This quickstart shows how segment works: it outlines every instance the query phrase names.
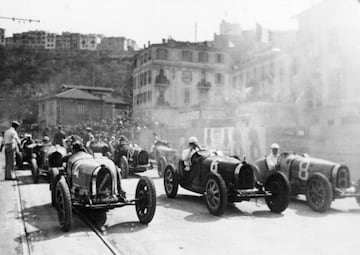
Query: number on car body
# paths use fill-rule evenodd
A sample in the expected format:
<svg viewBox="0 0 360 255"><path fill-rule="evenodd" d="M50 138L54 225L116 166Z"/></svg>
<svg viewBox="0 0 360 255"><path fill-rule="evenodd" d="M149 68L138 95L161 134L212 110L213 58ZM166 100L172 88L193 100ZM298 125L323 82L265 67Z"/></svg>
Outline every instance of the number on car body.
<svg viewBox="0 0 360 255"><path fill-rule="evenodd" d="M310 163L309 159L304 159L300 161L299 168L299 179L304 180L302 181L306 181L308 178L309 174L308 170L309 170Z"/></svg>
<svg viewBox="0 0 360 255"><path fill-rule="evenodd" d="M210 171L215 172L219 171L218 170L218 166L220 159L214 159L211 163L210 167Z"/></svg>

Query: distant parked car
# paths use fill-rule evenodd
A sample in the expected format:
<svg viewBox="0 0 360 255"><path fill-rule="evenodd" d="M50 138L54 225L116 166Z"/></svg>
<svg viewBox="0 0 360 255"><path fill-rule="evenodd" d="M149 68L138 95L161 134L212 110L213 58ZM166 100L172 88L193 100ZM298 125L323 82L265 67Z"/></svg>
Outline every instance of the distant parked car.
<svg viewBox="0 0 360 255"><path fill-rule="evenodd" d="M191 166L190 171L185 171L184 166L184 162L180 159L177 165L169 164L165 167L164 178L164 187L166 194L169 198L175 198L177 194L179 185L186 189L200 194L204 194L207 207L210 213L214 215L222 215L227 207L228 202L234 202L249 201L250 199L264 197L267 205L272 212L280 213L286 209L288 205L290 197L290 186L284 174L280 172L272 173L264 184L255 180L254 171L254 166L244 161L241 161L233 157L224 156L220 156L215 152L207 150L200 150L193 155L191 159Z"/></svg>
<svg viewBox="0 0 360 255"><path fill-rule="evenodd" d="M255 163L258 169L257 176L260 181L265 181L275 172L280 172L284 174L290 183L292 195L305 194L308 204L314 211L323 212L327 211L330 207L333 200L341 198L354 197L360 205L360 190L359 181L357 185L352 185L350 181L350 173L348 167L345 165L317 158L311 157L305 154L301 155L291 152L283 152L278 159L277 169L274 171L269 171L266 162L265 157L258 159Z"/></svg>

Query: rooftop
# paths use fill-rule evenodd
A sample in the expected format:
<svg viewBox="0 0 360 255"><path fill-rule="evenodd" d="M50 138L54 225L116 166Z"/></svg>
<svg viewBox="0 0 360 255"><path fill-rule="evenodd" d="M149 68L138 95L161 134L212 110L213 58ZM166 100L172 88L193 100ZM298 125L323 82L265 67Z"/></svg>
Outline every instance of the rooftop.
<svg viewBox="0 0 360 255"><path fill-rule="evenodd" d="M79 90L89 90L96 91L109 92L113 92L113 89L111 88L90 86L76 85L69 85L63 84L62 87L64 89L70 89L75 88Z"/></svg>

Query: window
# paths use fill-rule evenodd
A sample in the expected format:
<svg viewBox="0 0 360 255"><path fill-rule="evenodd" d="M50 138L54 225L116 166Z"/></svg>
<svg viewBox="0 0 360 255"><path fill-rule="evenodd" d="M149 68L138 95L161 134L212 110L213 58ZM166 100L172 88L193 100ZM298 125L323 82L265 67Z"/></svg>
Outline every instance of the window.
<svg viewBox="0 0 360 255"><path fill-rule="evenodd" d="M149 91L147 92L148 102L152 102L152 91Z"/></svg>
<svg viewBox="0 0 360 255"><path fill-rule="evenodd" d="M222 85L224 81L224 77L222 73L216 73L216 84L221 85Z"/></svg>
<svg viewBox="0 0 360 255"><path fill-rule="evenodd" d="M144 60L145 63L148 59L148 55L149 54L145 53L143 58Z"/></svg>
<svg viewBox="0 0 360 255"><path fill-rule="evenodd" d="M45 107L45 103L42 103L42 112L45 113L46 108Z"/></svg>
<svg viewBox="0 0 360 255"><path fill-rule="evenodd" d="M143 73L144 77L143 76L144 81L144 85L146 85L148 80L147 79L147 72Z"/></svg>
<svg viewBox="0 0 360 255"><path fill-rule="evenodd" d="M199 62L203 62L204 63L208 62L209 58L208 60L208 53L204 52L199 52Z"/></svg>
<svg viewBox="0 0 360 255"><path fill-rule="evenodd" d="M148 70L148 83L151 84L152 82L152 71L150 70Z"/></svg>
<svg viewBox="0 0 360 255"><path fill-rule="evenodd" d="M148 56L148 60L151 60L152 55L151 57L151 51L149 51Z"/></svg>
<svg viewBox="0 0 360 255"><path fill-rule="evenodd" d="M158 50L157 48L157 59L167 60L168 58L168 51L167 49L163 49L159 48Z"/></svg>
<svg viewBox="0 0 360 255"><path fill-rule="evenodd" d="M205 71L201 71L201 80L206 80L206 72Z"/></svg>
<svg viewBox="0 0 360 255"><path fill-rule="evenodd" d="M216 62L219 63L224 63L224 55L222 54L216 54Z"/></svg>
<svg viewBox="0 0 360 255"><path fill-rule="evenodd" d="M189 62L193 61L192 57L193 59L192 52L190 51L182 51L182 60L185 61L189 61Z"/></svg>
<svg viewBox="0 0 360 255"><path fill-rule="evenodd" d="M192 82L192 72L190 71L183 71L182 74L182 79L184 83L188 84Z"/></svg>
<svg viewBox="0 0 360 255"><path fill-rule="evenodd" d="M85 113L85 105L83 103L79 103L81 104L78 104L78 113L82 114Z"/></svg>
<svg viewBox="0 0 360 255"><path fill-rule="evenodd" d="M189 104L190 102L190 90L189 88L185 88L184 91L184 102L185 104Z"/></svg>

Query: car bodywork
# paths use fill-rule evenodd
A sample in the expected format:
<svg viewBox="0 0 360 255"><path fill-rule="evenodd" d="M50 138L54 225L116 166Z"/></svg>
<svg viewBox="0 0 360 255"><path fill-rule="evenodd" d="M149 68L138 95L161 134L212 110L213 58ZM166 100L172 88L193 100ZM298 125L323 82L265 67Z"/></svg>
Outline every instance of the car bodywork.
<svg viewBox="0 0 360 255"><path fill-rule="evenodd" d="M106 157L111 157L111 150L110 146L107 142L103 141L94 141L90 142L89 148L92 153L97 153L101 154Z"/></svg>
<svg viewBox="0 0 360 255"><path fill-rule="evenodd" d="M200 194L204 194L207 207L210 213L216 215L220 215L224 213L228 202L235 202L248 201L253 198L265 197L266 202L271 211L279 213L287 208L289 201L290 189L289 184L285 177L282 173L276 173L271 176L265 184L255 181L253 166L244 161L241 161L235 158L226 156L220 156L210 151L202 150L194 154L191 159L192 164L189 172L184 170L184 162L180 160L178 166L171 164L166 166L164 174L164 186L167 196L175 199L179 185L186 189Z"/></svg>
<svg viewBox="0 0 360 255"><path fill-rule="evenodd" d="M292 152L284 152L279 155L277 166L275 171L279 171L285 174L291 186L292 195L305 194L308 203L314 211L324 212L328 210L333 200L336 199L350 197L356 197L359 202L360 193L358 185L352 185L350 181L350 171L346 165L337 163L330 161L312 157L305 154L300 155ZM271 172L274 172L268 170L265 157L256 161L258 179L262 181L266 180Z"/></svg>
<svg viewBox="0 0 360 255"><path fill-rule="evenodd" d="M135 205L136 211L139 219L141 223L146 224L150 222L154 216L156 204L156 195L154 183L148 177L141 177L137 185L135 199L128 200L121 186L121 170L115 166L113 161L105 157L99 156L95 156L83 151L80 151L73 154L68 160L66 165L66 169L60 169L56 174L54 171L54 178L51 186L52 198L52 204L57 208L60 225L64 231L68 231L71 227L72 212L71 208L74 207L86 208L92 210L100 210L104 211L118 207L122 207L128 205Z"/></svg>
<svg viewBox="0 0 360 255"><path fill-rule="evenodd" d="M151 153L153 156L155 161L156 161L158 173L159 177L163 177L164 171L167 164L175 164L179 161L180 157L178 150L171 148L169 144L168 143L160 142L156 142L153 146L152 153Z"/></svg>
<svg viewBox="0 0 360 255"><path fill-rule="evenodd" d="M118 144L115 149L113 157L114 163L122 169L122 177L127 179L128 174L131 174L135 172L143 172L150 168L149 160L149 156L147 150L143 147L136 144L129 143L127 144Z"/></svg>

